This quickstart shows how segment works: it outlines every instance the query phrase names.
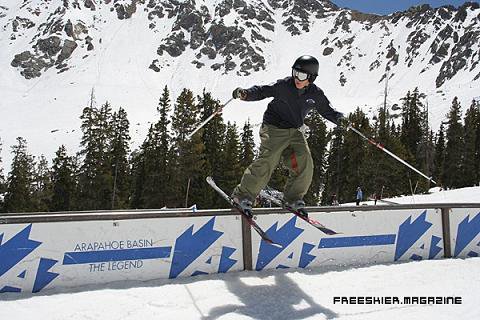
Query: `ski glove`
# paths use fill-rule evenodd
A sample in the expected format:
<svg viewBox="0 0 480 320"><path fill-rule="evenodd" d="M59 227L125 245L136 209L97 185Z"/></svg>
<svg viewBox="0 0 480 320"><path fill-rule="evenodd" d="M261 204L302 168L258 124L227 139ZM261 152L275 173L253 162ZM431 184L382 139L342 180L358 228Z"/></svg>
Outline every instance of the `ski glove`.
<svg viewBox="0 0 480 320"><path fill-rule="evenodd" d="M246 90L241 88L236 88L232 93L232 95L234 99L238 99L245 100L247 96Z"/></svg>

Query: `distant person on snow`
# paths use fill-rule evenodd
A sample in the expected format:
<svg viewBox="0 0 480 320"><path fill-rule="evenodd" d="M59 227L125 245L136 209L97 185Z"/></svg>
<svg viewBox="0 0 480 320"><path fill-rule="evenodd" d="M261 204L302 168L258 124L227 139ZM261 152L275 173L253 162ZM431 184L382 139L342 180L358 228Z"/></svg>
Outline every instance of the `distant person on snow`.
<svg viewBox="0 0 480 320"><path fill-rule="evenodd" d="M359 185L359 187L357 187L356 196L356 205L358 206L362 200L363 198L363 194L362 190Z"/></svg>
<svg viewBox="0 0 480 320"><path fill-rule="evenodd" d="M344 121L343 114L333 109L322 90L313 83L318 75L319 65L317 59L312 56L305 55L298 58L292 66L292 76L279 80L271 85L254 86L248 89L236 88L232 94L234 98L246 101L256 101L273 97L264 114L260 133L261 143L258 158L246 169L239 185L234 189L232 197L242 208L247 214L252 215L252 203L258 193L267 185L274 170L282 158L289 171L289 175L284 192L284 200L295 209L306 216L304 197L310 186L313 174L313 163L312 156L302 129L305 128L304 119L311 109L315 109L325 118L337 125Z"/></svg>
<svg viewBox="0 0 480 320"><path fill-rule="evenodd" d="M334 192L334 194L332 194L331 199L331 205L334 206L338 206L339 204L338 199L337 201L337 196Z"/></svg>

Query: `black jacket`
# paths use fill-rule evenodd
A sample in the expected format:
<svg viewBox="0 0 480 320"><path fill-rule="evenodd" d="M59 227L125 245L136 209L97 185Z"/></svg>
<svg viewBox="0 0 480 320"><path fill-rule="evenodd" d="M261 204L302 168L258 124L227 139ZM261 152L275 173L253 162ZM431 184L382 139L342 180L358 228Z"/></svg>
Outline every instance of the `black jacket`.
<svg viewBox="0 0 480 320"><path fill-rule="evenodd" d="M286 77L288 78L278 80L277 82L270 85L254 86L246 90L246 101L256 101L271 97L275 98L269 104L264 114L263 123L272 125L282 129L293 128L300 128L304 123L304 119L309 112L314 108L325 118L338 125L339 121L343 114L333 109L328 100L321 89L314 84L310 84L305 90L298 90L295 85L293 77Z"/></svg>

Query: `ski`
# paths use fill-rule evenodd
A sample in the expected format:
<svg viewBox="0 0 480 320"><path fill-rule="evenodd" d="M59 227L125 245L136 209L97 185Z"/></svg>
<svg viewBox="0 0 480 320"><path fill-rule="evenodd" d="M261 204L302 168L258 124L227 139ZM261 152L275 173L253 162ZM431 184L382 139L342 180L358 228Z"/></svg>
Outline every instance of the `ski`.
<svg viewBox="0 0 480 320"><path fill-rule="evenodd" d="M282 246L274 242L270 238L260 226L254 221L252 217L245 213L243 209L229 196L219 187L216 184L212 177L208 176L206 179L207 183L219 194L236 210L245 218L248 223L259 235L263 240L272 245L282 248Z"/></svg>
<svg viewBox="0 0 480 320"><path fill-rule="evenodd" d="M309 217L305 217L304 215L300 213L289 205L282 199L274 195L270 192L265 190L260 190L260 196L265 199L270 201L275 204L294 214L298 217L305 221L319 230L328 235L334 235L339 233L325 226L319 222Z"/></svg>

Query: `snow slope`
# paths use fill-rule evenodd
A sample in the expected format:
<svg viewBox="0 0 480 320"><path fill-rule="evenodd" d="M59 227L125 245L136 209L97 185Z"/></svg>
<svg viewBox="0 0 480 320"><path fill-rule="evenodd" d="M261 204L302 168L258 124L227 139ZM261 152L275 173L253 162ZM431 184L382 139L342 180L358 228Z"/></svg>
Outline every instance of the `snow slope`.
<svg viewBox="0 0 480 320"><path fill-rule="evenodd" d="M431 203L480 203L480 187L466 187L468 188L463 188L451 190L441 190L438 188L433 188L430 190L430 194L419 195L417 194L413 196L412 195L408 195L400 197L390 198L386 198L383 200L389 201L400 204L408 204ZM373 204L373 201L365 201L361 203L370 205ZM355 203L343 204L346 205L352 205ZM377 204L382 204L381 202L377 202Z"/></svg>
<svg viewBox="0 0 480 320"><path fill-rule="evenodd" d="M193 63L198 52L188 47L180 56L157 55L158 46L173 32L172 25L176 23L177 15L152 21L158 24L151 30L147 4L139 1L96 1L96 9L92 10L84 6L88 1L81 1L79 9L70 7L64 15L53 12L67 2L59 0L21 2L10 0L0 6L0 137L3 142L2 158L7 169L11 161L10 147L18 136L26 137L31 153L37 156L43 154L50 160L61 144L65 144L71 154L78 150L81 135L79 117L84 107L88 104L91 90L94 86L97 104L102 104L107 100L116 108L125 107L131 123L132 147L138 146L144 139L150 123L156 120L156 107L162 88L167 84L174 100L185 86L200 94L204 88L222 101L226 101L235 87L248 87L255 84L265 84L290 74L291 64L301 54L312 54L320 59L321 73L316 82L341 112L350 112L359 106L373 112L383 101L384 84L381 80L387 66L392 67L388 103L393 104L415 86L427 94L433 128L438 128L455 95L459 96L464 110L480 92L480 79L475 79L480 67L475 59L477 42L473 48L474 55L459 73L437 89L434 82L442 64L427 64L431 57L430 47L440 29L450 23L461 36L467 29L476 34L479 9L466 9L465 23L454 22L454 14L443 21L437 11L425 24L416 20L409 26L410 19L407 14L396 22L383 22L375 23L351 21L346 28L341 20L352 14L344 10L334 11L331 15L317 17L309 11L309 31L293 36L283 23L290 13L281 8L271 8L272 1L246 1L261 8L269 8L274 18L274 30L257 29L270 42L251 41L251 30L247 29L244 36L248 43L261 51L265 60L265 69L243 76L221 69L216 71L209 67L212 63L223 62L226 57L218 55L213 61L203 56L197 61L207 64L199 70ZM31 51L37 40L56 35L66 39L64 29L54 32L46 28L46 22L59 21L64 24L68 20L81 23L88 28L88 35L92 37L95 49L88 52L84 42L85 34L81 32L78 47L67 61L69 69L63 72L53 67L42 71L42 76L26 80L20 73L20 69L11 66L13 56L27 50ZM267 102L243 103L235 101L223 113L224 119L242 124L248 119L259 125ZM130 18L119 20L113 8L128 2L137 4L138 8ZM413 50L409 45L409 37L414 31L433 35ZM206 4L213 20L217 22L216 7L226 1L202 1L194 2L197 9ZM30 19L36 26L12 31L13 23L18 17ZM237 11L223 17L227 26L246 23ZM398 64L387 57L390 43L399 55ZM161 71L155 72L149 68L153 60L159 60ZM238 67L243 61L234 54L231 59ZM323 55L327 46L334 48L333 54ZM447 39L444 43L453 48L453 40ZM442 21L438 30L433 28L437 20ZM339 81L342 75L347 80L343 87ZM292 1L291 5L303 5L302 1ZM191 36L188 30L184 30L187 41ZM253 31L258 21L246 21L254 23ZM411 56L413 64L408 66Z"/></svg>
<svg viewBox="0 0 480 320"><path fill-rule="evenodd" d="M16 300L13 296L0 302L0 318L23 320L35 318L57 320L100 319L104 320L123 319L183 319L270 319L274 320L289 319L369 319L373 320L396 319L480 319L480 309L477 304L480 299L480 258L437 260L351 268L338 267L333 269L323 268L287 271L283 270L259 272L237 272L229 274L204 276L182 279L145 282L117 283L106 288L92 287L83 287L74 292L63 291L40 296L34 296ZM362 304L344 304L334 303L334 297L397 297L403 301L403 297L461 297L461 304L438 305Z"/></svg>

